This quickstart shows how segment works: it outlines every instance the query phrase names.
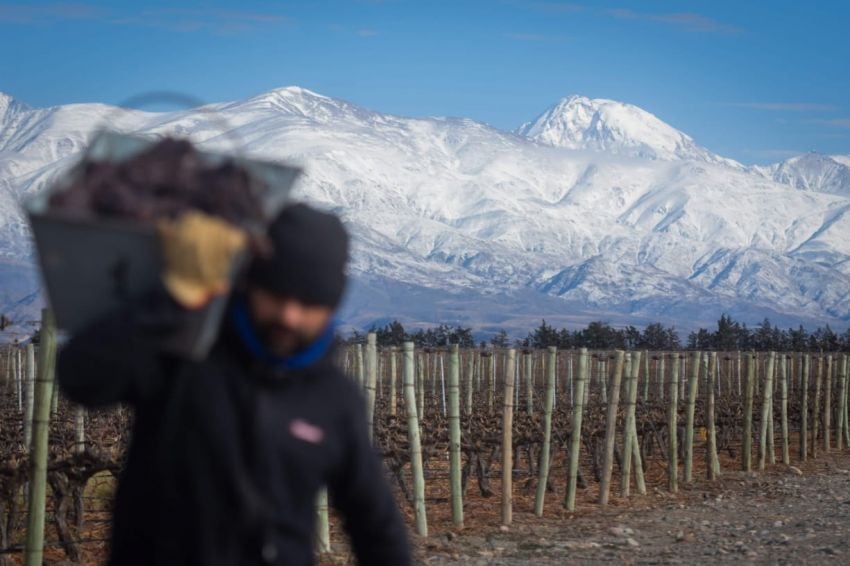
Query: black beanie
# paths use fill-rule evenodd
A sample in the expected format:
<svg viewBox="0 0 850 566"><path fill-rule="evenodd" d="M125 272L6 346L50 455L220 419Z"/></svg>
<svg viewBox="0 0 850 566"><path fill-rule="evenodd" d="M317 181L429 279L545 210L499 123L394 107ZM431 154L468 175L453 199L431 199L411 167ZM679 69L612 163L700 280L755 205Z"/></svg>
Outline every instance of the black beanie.
<svg viewBox="0 0 850 566"><path fill-rule="evenodd" d="M348 257L348 234L337 216L319 211L304 204L294 204L284 208L269 226L268 233L273 249L270 257L255 257L249 268L247 278L249 283L279 295L294 297L307 303L328 306L335 309L340 303L346 284L345 267Z"/></svg>

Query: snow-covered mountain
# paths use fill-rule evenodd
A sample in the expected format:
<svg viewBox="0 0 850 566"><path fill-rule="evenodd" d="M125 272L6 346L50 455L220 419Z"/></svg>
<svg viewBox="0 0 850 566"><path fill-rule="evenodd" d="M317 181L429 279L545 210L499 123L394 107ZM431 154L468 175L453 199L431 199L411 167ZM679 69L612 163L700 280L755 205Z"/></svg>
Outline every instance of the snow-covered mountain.
<svg viewBox="0 0 850 566"><path fill-rule="evenodd" d="M734 167L741 167L736 162L719 156L696 144L691 137L665 123L649 112L632 105L605 99L591 99L580 96L572 96L563 99L532 121L524 124L517 129L518 134L548 145L572 149L589 149L636 157L666 160L693 160L711 163L721 163Z"/></svg>
<svg viewBox="0 0 850 566"><path fill-rule="evenodd" d="M757 172L780 183L790 185L801 190L831 193L850 197L850 156L831 156L810 152L773 165L752 168Z"/></svg>
<svg viewBox="0 0 850 566"><path fill-rule="evenodd" d="M4 96L0 122L0 289L16 289L0 307L9 311L20 296L30 297L25 276L32 278L30 243L16 202L42 189L78 156L95 125L106 123L118 129L189 136L207 148L239 149L250 155L302 165L307 170L298 189L299 197L341 213L354 236L353 285L343 314L348 323L360 326L395 317L407 323L456 322L480 328L526 329L543 317L557 325L598 319L638 324L658 320L685 328L712 324L723 311L751 321L769 316L778 323L850 321L850 198L838 191L802 190L701 148L692 139L636 107L619 103L571 97L513 134L471 120L442 118L406 118L383 114L296 87L275 90L244 100L175 113L118 112L98 103L33 110Z"/></svg>

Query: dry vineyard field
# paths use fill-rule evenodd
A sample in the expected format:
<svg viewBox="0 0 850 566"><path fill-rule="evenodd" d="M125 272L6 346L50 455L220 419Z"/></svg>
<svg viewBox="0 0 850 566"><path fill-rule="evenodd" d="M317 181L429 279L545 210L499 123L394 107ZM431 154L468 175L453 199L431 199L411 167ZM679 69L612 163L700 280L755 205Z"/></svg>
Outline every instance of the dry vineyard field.
<svg viewBox="0 0 850 566"><path fill-rule="evenodd" d="M418 560L440 563L459 561L511 563L511 548L519 560L558 561L558 553L586 561L627 560L618 553L624 548L640 556L640 544L620 514L629 509L649 509L645 522L661 507L675 513L705 513L701 506L742 485L738 500L754 482L825 481L844 464L850 433L848 426L847 354L839 353L593 351L444 349L378 348L370 334L368 343L348 346L339 352L339 363L363 388L376 445L414 538ZM55 394L50 401L48 433L45 562L99 563L105 555L113 477L120 470L132 415L124 407L102 412L84 411ZM10 347L0 351L0 563L21 563L24 556L34 397L38 347ZM346 563L350 557L338 522L320 498L317 508L317 551L321 563ZM704 534L682 517L668 542L687 542ZM727 551L747 559L752 548L733 545ZM727 510L727 522L735 520L736 510Z"/></svg>

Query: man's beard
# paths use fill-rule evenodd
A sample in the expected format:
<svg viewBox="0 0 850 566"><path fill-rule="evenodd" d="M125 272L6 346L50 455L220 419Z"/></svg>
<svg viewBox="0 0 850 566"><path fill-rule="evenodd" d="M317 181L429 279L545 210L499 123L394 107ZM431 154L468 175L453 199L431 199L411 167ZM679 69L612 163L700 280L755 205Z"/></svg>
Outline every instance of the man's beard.
<svg viewBox="0 0 850 566"><path fill-rule="evenodd" d="M316 337L302 331L277 324L278 323L268 323L259 325L258 332L265 346L272 354L280 356L288 356L304 350L314 342Z"/></svg>

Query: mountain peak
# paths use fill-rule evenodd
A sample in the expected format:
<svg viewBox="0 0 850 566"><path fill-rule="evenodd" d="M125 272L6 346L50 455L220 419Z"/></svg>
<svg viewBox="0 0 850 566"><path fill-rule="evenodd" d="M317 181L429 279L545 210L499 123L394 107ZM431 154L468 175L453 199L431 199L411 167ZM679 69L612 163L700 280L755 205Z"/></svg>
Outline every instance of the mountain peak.
<svg viewBox="0 0 850 566"><path fill-rule="evenodd" d="M850 156L833 156L825 155L815 152L807 152L773 165L755 169L761 174L777 182L795 187L801 190L822 192L850 196Z"/></svg>
<svg viewBox="0 0 850 566"><path fill-rule="evenodd" d="M244 110L248 109L268 111L303 117L312 120L323 122L344 116L358 116L364 113L363 109L350 103L323 95L302 87L292 85L273 89L250 98L244 101L235 102L228 105L229 108Z"/></svg>
<svg viewBox="0 0 850 566"><path fill-rule="evenodd" d="M611 152L636 157L666 160L688 159L718 163L734 163L720 157L697 145L691 137L667 124L652 114L636 106L608 99L593 99L579 95L573 95L562 99L531 122L522 125L516 133L544 144L573 149L587 149Z"/></svg>
<svg viewBox="0 0 850 566"><path fill-rule="evenodd" d="M0 118L2 118L8 114L15 111L28 109L28 106L20 102L10 95L1 91L0 92Z"/></svg>

